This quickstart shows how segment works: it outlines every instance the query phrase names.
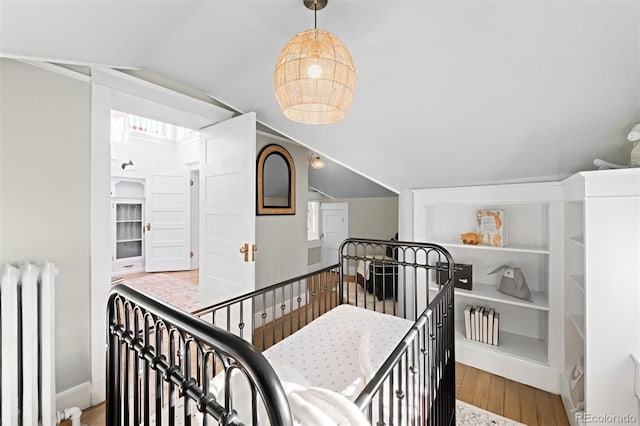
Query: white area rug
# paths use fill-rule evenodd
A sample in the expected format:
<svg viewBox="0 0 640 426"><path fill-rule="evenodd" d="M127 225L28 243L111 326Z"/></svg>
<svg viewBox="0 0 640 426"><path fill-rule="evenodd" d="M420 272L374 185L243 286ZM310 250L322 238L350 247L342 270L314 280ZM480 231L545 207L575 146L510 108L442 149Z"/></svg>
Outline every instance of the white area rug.
<svg viewBox="0 0 640 426"><path fill-rule="evenodd" d="M504 426L527 426L523 424L497 415L459 400L456 400L456 425L469 425L480 426L491 425Z"/></svg>

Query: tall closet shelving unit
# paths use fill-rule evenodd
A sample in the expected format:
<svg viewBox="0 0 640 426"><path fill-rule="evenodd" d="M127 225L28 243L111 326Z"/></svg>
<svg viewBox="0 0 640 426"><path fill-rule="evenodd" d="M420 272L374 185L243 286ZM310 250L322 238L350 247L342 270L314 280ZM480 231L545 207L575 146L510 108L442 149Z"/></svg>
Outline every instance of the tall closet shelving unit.
<svg viewBox="0 0 640 426"><path fill-rule="evenodd" d="M577 173L564 181L566 205L565 212L565 230L564 307L565 311L564 334L564 368L562 372L562 398L572 425L587 424L588 415L597 420L599 416L609 416L608 421L595 421L600 423L617 424L629 423L624 416L634 416L639 419L638 400L634 393L635 376L634 365L631 355L640 353L640 168ZM571 398L570 374L577 360L584 356L584 378L583 382L584 402L582 409L575 408Z"/></svg>
<svg viewBox="0 0 640 426"><path fill-rule="evenodd" d="M451 252L455 262L473 264L473 287L471 291L456 288L456 357L458 361L493 373L555 393L560 391L559 373L562 363L562 329L553 325L562 323L562 282L563 244L562 240L564 223L562 186L558 183L533 183L523 184L414 190L414 238L419 241L428 241L441 244ZM481 209L500 209L506 212L506 245L502 247L463 245L459 234L476 231L475 213ZM465 337L463 311L467 304L492 308L501 314L500 325L500 345L493 346L469 340ZM532 301L525 301L498 292L499 275L487 275L490 271L503 264L521 267L532 292Z"/></svg>
<svg viewBox="0 0 640 426"><path fill-rule="evenodd" d="M112 222L112 275L117 276L144 271L144 235L144 206L145 180L141 178L117 178L113 177L111 191L112 199L111 212Z"/></svg>

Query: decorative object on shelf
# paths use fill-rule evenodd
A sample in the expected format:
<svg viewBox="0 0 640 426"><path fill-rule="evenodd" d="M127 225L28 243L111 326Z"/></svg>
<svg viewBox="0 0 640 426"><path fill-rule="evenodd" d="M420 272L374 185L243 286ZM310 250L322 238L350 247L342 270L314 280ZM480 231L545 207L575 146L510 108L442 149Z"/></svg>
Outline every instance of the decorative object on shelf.
<svg viewBox="0 0 640 426"><path fill-rule="evenodd" d="M498 273L502 273L500 280L500 284L498 288L498 291L504 294L528 301L531 301L531 294L522 270L518 267L512 267L508 265L502 265L487 274L489 275Z"/></svg>
<svg viewBox="0 0 640 426"><path fill-rule="evenodd" d="M313 152L310 157L310 166L315 169L322 169L324 168L326 164L325 163L322 159L317 153Z"/></svg>
<svg viewBox="0 0 640 426"><path fill-rule="evenodd" d="M314 29L296 34L283 48L277 61L274 76L275 95L285 116L292 121L309 124L328 124L342 121L354 98L356 78L355 69L350 53L341 41L334 35L326 31L317 29L317 12L326 6L328 0L303 0L304 5L309 9L314 11Z"/></svg>
<svg viewBox="0 0 640 426"><path fill-rule="evenodd" d="M296 204L296 186L295 188L296 178L295 167L293 159L287 150L281 146L276 144L271 144L264 147L258 155L256 179L257 179L257 200L256 205L257 215L294 215Z"/></svg>
<svg viewBox="0 0 640 426"><path fill-rule="evenodd" d="M627 140L632 143L633 143L633 147L630 154L630 167L640 167L640 123L637 123L631 130L627 137Z"/></svg>
<svg viewBox="0 0 640 426"><path fill-rule="evenodd" d="M499 322L500 314L496 312L494 308L488 308L481 306L466 305L464 312L465 338L492 345L497 346L499 337Z"/></svg>
<svg viewBox="0 0 640 426"><path fill-rule="evenodd" d="M464 264L454 263L454 272L453 277L454 283L454 287L472 291L472 264ZM448 263L444 262L436 262L437 273L436 282L439 285L444 285L448 278Z"/></svg>
<svg viewBox="0 0 640 426"><path fill-rule="evenodd" d="M571 372L569 379L570 393L571 401L575 410L581 410L584 406L584 358L582 355L575 365Z"/></svg>
<svg viewBox="0 0 640 426"><path fill-rule="evenodd" d="M476 215L477 232L481 240L481 244L499 247L504 247L506 234L505 229L505 210L477 210Z"/></svg>
<svg viewBox="0 0 640 426"><path fill-rule="evenodd" d="M616 164L604 161L605 160L598 159L594 159L593 164L599 168L599 170L620 169L627 168L630 166Z"/></svg>
<svg viewBox="0 0 640 426"><path fill-rule="evenodd" d="M460 237L463 243L464 244L471 245L475 245L479 244L480 241L481 243L481 238L478 234L474 233L466 233L461 235Z"/></svg>

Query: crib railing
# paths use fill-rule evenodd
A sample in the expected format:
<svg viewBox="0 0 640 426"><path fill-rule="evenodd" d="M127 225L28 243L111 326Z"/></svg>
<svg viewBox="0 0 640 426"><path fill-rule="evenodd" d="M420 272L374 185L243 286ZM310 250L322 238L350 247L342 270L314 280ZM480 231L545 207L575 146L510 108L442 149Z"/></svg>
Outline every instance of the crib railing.
<svg viewBox="0 0 640 426"><path fill-rule="evenodd" d="M416 321L412 327L355 401L373 425L455 425L455 388L453 258L444 248L432 244L411 242L349 239L341 245L339 263L223 302L188 315L123 285L114 287L109 300L108 319L109 350L108 355L107 424L174 424L175 417L190 425L193 414L204 413L203 425L212 418L222 425L237 425L240 421L233 410L234 402L230 386L235 372L243 374L251 387L252 424L257 424L258 398L262 398L272 425L288 425L292 423L291 414L283 388L273 370L260 353L340 304L346 303ZM224 376L223 395L216 394L211 378Z"/></svg>
<svg viewBox="0 0 640 426"><path fill-rule="evenodd" d="M360 285L378 298L349 300L353 292L341 290L342 303L349 303L414 320L413 326L356 399L355 403L366 415L372 425L455 425L455 341L453 259L447 250L435 244L413 242L348 239L340 246L341 281L345 287ZM398 302L387 309L387 298ZM356 274L355 284L348 278Z"/></svg>
<svg viewBox="0 0 640 426"><path fill-rule="evenodd" d="M209 323L233 333L255 345L260 350L267 349L308 324L320 316L338 305L339 280L340 274L339 265L335 264L264 288L194 312L195 316L199 317ZM254 330L248 333L244 330Z"/></svg>
<svg viewBox="0 0 640 426"><path fill-rule="evenodd" d="M426 310L419 318L400 344L373 377L354 402L366 414L370 424L381 425L398 425L413 424L438 426L455 424L455 354L453 302L454 292L453 282L448 282L433 299Z"/></svg>
<svg viewBox="0 0 640 426"><path fill-rule="evenodd" d="M292 425L292 417L284 390L271 366L256 348L238 337L211 325L196 317L147 296L123 284L112 287L106 312L108 316L107 388L106 424L116 426L133 424L176 425L191 425L194 417L202 417L202 424L209 425L214 418L219 425L242 425L236 416L228 385L237 374L251 388L246 396L253 408L253 425L257 424L256 408L261 398L272 425ZM222 395L212 388L212 380L215 376L225 383L222 387Z"/></svg>

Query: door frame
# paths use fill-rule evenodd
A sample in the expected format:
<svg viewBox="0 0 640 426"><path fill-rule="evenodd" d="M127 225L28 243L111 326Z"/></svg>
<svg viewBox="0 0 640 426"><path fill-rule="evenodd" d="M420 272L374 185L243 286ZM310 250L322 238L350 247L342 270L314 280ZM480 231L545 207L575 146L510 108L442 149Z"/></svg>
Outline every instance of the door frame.
<svg viewBox="0 0 640 426"><path fill-rule="evenodd" d="M195 168L190 170L189 174L190 178L190 203L191 241L191 264L190 266L191 270L195 270L199 269L199 243L200 221L200 214L199 207L200 203L199 198L200 184L199 180L200 172L199 168Z"/></svg>
<svg viewBox="0 0 640 426"><path fill-rule="evenodd" d="M91 323L90 330L91 378L89 386L82 385L82 389L90 389L90 401L93 406L105 400L106 370L106 355L105 351L106 335L106 317L105 312L106 302L111 285L111 237L110 232L111 172L110 125L110 111L114 109L136 114L197 130L231 118L234 113L222 108L112 69L92 68L91 83L91 164L90 170L91 192L91 229L90 258L91 271L90 282L90 301ZM77 399L88 400L89 394L77 395Z"/></svg>
<svg viewBox="0 0 640 426"><path fill-rule="evenodd" d="M323 218L323 212L326 210L343 210L345 219L345 232L346 234L345 239L349 238L349 204L346 202L322 202L320 206L320 211L321 233L322 236L321 241L321 260L323 267L329 266L337 262L337 258L335 261L327 263L325 252L325 241L324 234L325 230Z"/></svg>

